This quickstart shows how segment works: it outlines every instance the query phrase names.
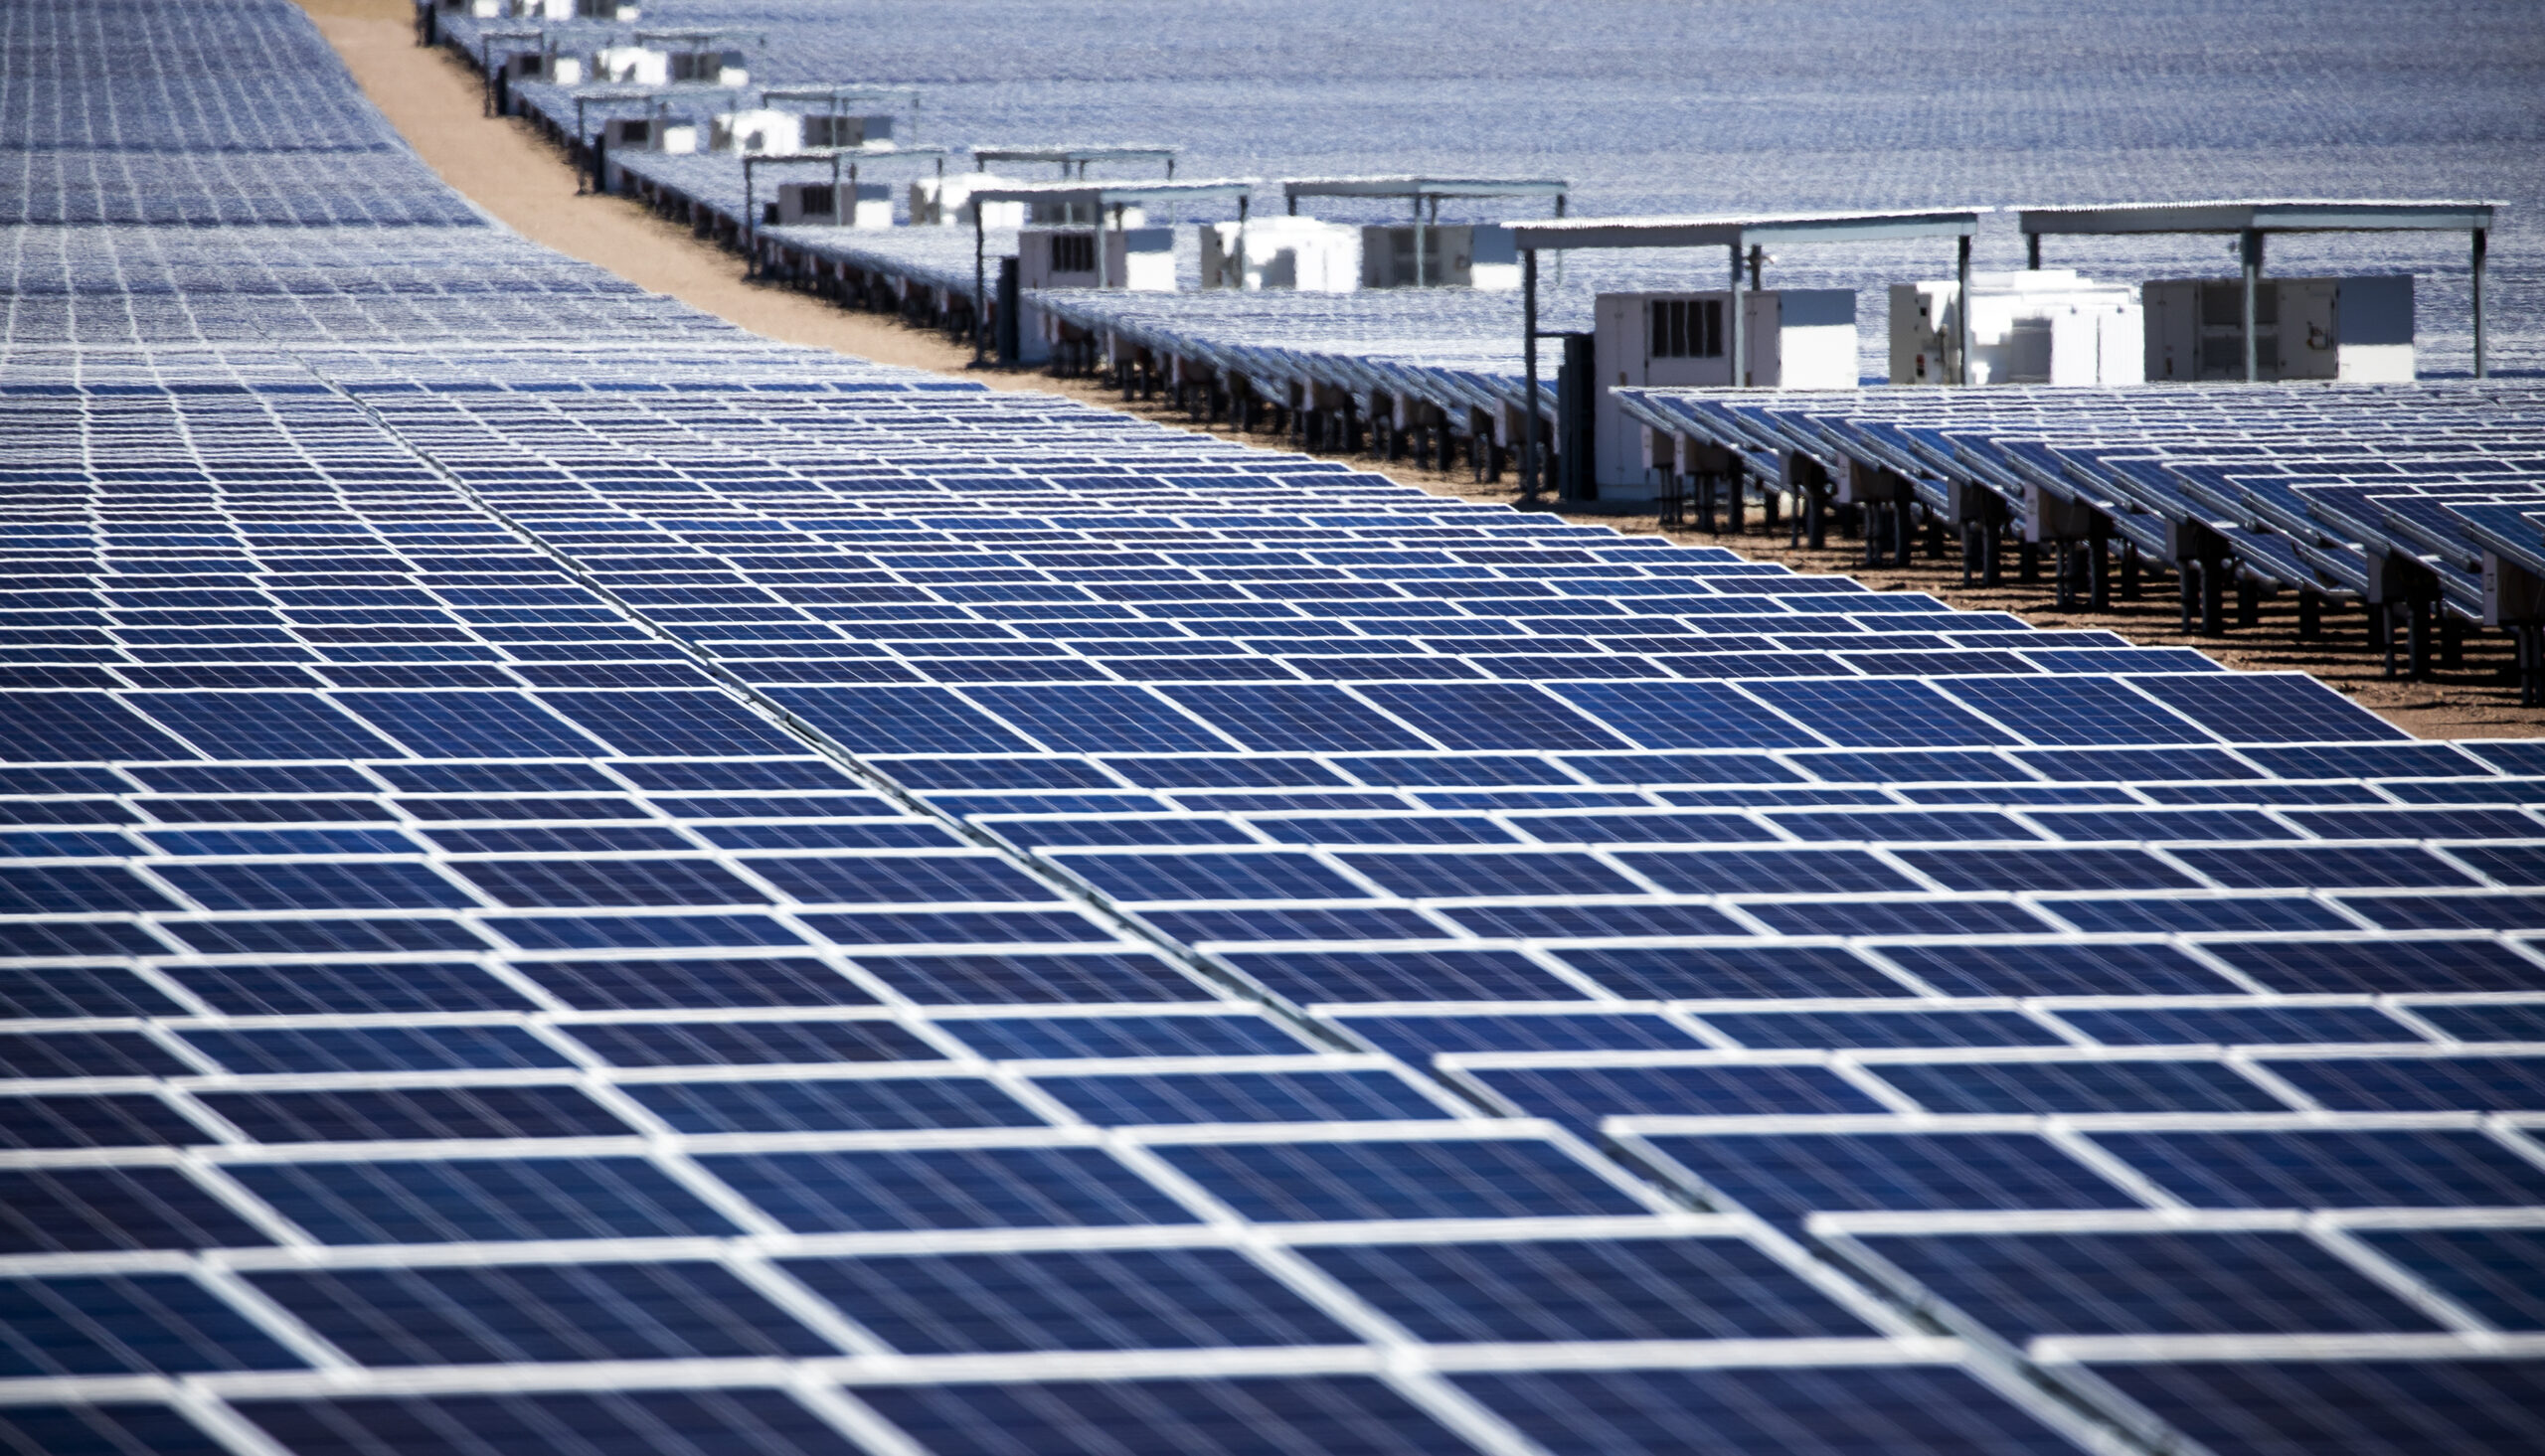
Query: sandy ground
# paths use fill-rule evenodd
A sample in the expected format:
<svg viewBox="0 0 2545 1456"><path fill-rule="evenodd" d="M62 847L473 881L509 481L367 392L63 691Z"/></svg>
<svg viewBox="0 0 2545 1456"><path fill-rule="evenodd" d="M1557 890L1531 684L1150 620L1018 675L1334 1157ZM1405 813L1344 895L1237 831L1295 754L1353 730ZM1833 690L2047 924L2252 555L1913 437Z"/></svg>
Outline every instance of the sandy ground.
<svg viewBox="0 0 2545 1456"><path fill-rule="evenodd" d="M996 388L1057 394L1187 428L1199 428L1171 409L1125 403L1091 382L969 369L969 349L884 316L848 312L803 294L747 282L738 257L627 200L576 193L573 163L522 121L486 119L471 69L443 50L417 48L409 0L299 0L371 98L446 182L523 236L774 340L972 379ZM2193 646L2232 668L2305 670L2404 729L2422 737L2545 736L2545 713L2518 708L2506 639L2468 635L2461 666L2420 682L2385 679L2381 661L2366 650L2366 616L2357 606L2326 611L2323 636L2311 642L2295 638L2293 597L2264 603L2260 624L2217 639L2181 634L2171 582L2153 584L2144 598L2102 612L2058 611L2052 581L2017 586L2009 552L2006 587L1963 590L1957 555L1861 570L1861 543L1835 541L1823 552L1789 549L1785 532L1761 532L1739 536L1671 532L1672 539L1727 545L1754 559L1783 562L1801 571L1854 573L1875 589L1915 589L1966 608L2011 612L2041 627L2098 627L2141 644ZM1405 465L1356 462L1430 491L1473 499L1509 500L1509 491ZM1656 531L1652 516L1568 510L1566 516L1640 534ZM1267 434L1257 442L1278 448L1281 438Z"/></svg>

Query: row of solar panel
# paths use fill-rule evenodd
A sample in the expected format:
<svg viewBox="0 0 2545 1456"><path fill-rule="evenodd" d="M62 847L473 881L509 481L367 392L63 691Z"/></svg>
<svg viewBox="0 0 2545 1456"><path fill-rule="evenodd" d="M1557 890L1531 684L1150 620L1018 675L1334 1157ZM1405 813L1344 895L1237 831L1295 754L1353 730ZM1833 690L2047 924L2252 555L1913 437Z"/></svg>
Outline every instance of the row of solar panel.
<svg viewBox="0 0 2545 1456"><path fill-rule="evenodd" d="M1299 1054L1298 1036L1257 1016L1190 1002L1107 1011L1102 1002L1030 1015L993 1005L977 1016L944 1006L884 1008L878 992L921 984L928 962L862 957L846 973L799 955L759 959L513 960L489 976L460 963L417 961L366 974L359 965L160 962L147 983L101 966L54 966L55 977L11 976L2 1006L20 1027L0 1033L0 1074L15 1079L246 1073L438 1071L609 1063L629 1067L932 1060L964 1053L1009 1060L1116 1060ZM1835 1065L1975 1049L2242 1046L2245 1065L2360 1052L2504 1051L2545 1041L2545 1012L2535 1000L2310 996L2288 1004L2155 995L1903 1000L1876 982L1876 993L1749 999L1738 995L1581 1009L1579 1002L1468 1013L1333 1009L1327 1021L1419 1066L1443 1053L1477 1066L1543 1052L1690 1052L1728 1049L1824 1053ZM53 1030L43 1017L110 1018L147 1011L136 1024ZM371 1022L401 1013L439 1013L430 1024ZM792 1016L719 1017L731 1011L774 1012L793 1002ZM1834 975L1845 963L1824 952L1821 967Z"/></svg>
<svg viewBox="0 0 2545 1456"><path fill-rule="evenodd" d="M1357 1332L1275 1274L1284 1253L1367 1301L1418 1339L1433 1343L1870 1339L1868 1321L1750 1245L1728 1238L1668 1237L1656 1229L1637 1239L1295 1244L1252 1258L1226 1245L803 1256L745 1261L503 1263L448 1267L237 1268L236 1281L300 1323L330 1353L368 1367L668 1360L819 1359L890 1352L918 1356L1358 1345ZM2296 1232L2083 1227L2059 1232L1857 1234L1849 1243L1905 1286L1936 1297L1944 1319L2020 1341L2065 1337L2432 1334L2464 1330L2462 1315L2369 1273L2382 1253L2524 1332L2541 1328L2537 1295L2502 1278L2502 1265L2536 1257L2541 1230L2497 1227L2361 1231L2368 1269ZM184 1274L131 1273L7 1280L0 1316L20 1354L13 1375L75 1375L304 1369L315 1363ZM2253 1328L2256 1309L2281 1312L2270 1328Z"/></svg>

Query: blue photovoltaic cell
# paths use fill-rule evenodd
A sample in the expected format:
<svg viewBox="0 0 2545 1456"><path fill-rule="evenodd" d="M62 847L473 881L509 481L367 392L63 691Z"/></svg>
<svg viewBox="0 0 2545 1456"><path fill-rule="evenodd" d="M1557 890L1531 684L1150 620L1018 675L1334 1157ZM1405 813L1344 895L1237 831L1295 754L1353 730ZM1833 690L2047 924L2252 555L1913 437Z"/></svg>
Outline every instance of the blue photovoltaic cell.
<svg viewBox="0 0 2545 1456"><path fill-rule="evenodd" d="M1444 1343L1517 1341L1726 1339L1861 1335L1867 1327L1793 1273L1749 1244L1727 1238L1329 1246L1308 1253L1322 1269L1426 1340Z"/></svg>
<svg viewBox="0 0 2545 1456"><path fill-rule="evenodd" d="M1920 683L1897 681L1859 683L1815 679L1809 683L1778 681L1750 683L1745 689L1839 746L1922 746L2001 743L2019 740L1956 707Z"/></svg>
<svg viewBox="0 0 2545 1456"><path fill-rule="evenodd" d="M1946 994L1963 996L2124 995L2212 995L2230 992L2233 984L2208 967L2169 946L2104 943L2003 946L1928 945L1885 947L1885 956Z"/></svg>
<svg viewBox="0 0 2545 1456"><path fill-rule="evenodd" d="M498 902L509 906L579 908L710 904L766 903L770 896L714 862L702 859L676 860L603 861L583 860L463 862L453 867Z"/></svg>
<svg viewBox="0 0 2545 1456"><path fill-rule="evenodd" d="M185 758L191 756L187 748L110 698L94 693L51 692L0 692L0 740L11 762Z"/></svg>
<svg viewBox="0 0 2545 1456"><path fill-rule="evenodd" d="M1232 1250L1201 1248L1005 1254L974 1254L788 1261L787 1271L841 1308L856 1311L860 1323L900 1351L925 1355L1039 1351L1344 1344L1352 1339L1340 1325L1261 1268Z"/></svg>
<svg viewBox="0 0 2545 1456"><path fill-rule="evenodd" d="M178 732L210 756L228 758L335 758L395 756L392 745L364 729L310 693L147 693L131 695L131 705Z"/></svg>
<svg viewBox="0 0 2545 1456"><path fill-rule="evenodd" d="M1221 751L1230 743L1137 687L1045 685L1032 687L973 687L964 695L1053 748L1065 750L1123 751Z"/></svg>
<svg viewBox="0 0 2545 1456"><path fill-rule="evenodd" d="M1730 688L1708 683L1568 683L1555 691L1623 732L1630 740L1650 748L1789 747L1819 744L1822 740Z"/></svg>
<svg viewBox="0 0 2545 1456"><path fill-rule="evenodd" d="M1909 994L1899 981L1839 946L1678 946L1564 949L1561 958L1622 996L1663 1000L1727 999L1731 1000L1833 997L1889 997Z"/></svg>
<svg viewBox="0 0 2545 1456"><path fill-rule="evenodd" d="M1458 1385L1551 1449L1656 1456L1687 1449L1689 1431L1704 1431L1708 1449L1751 1456L1829 1456L1878 1451L1890 1456L2002 1456L2069 1451L2069 1442L1959 1370L1908 1367L1806 1370L1707 1370L1527 1373L1461 1375Z"/></svg>
<svg viewBox="0 0 2545 1456"><path fill-rule="evenodd" d="M1043 1119L991 1082L971 1077L928 1076L808 1080L685 1081L626 1085L627 1093L677 1131L695 1134L760 1133L1038 1125Z"/></svg>
<svg viewBox="0 0 2545 1456"><path fill-rule="evenodd" d="M1198 853L1174 855L1054 855L1055 859L1110 897L1130 901L1367 898L1367 891L1307 855L1258 852L1245 854Z"/></svg>
<svg viewBox="0 0 2545 1456"><path fill-rule="evenodd" d="M1231 1456L1268 1451L1348 1452L1360 1456L1464 1456L1475 1448L1427 1415L1394 1388L1370 1377L1349 1375L942 1386L879 1386L863 1388L859 1395L942 1456L1005 1456L1021 1450L1063 1456L1107 1456L1114 1452L1192 1453L1196 1456Z"/></svg>
<svg viewBox="0 0 2545 1456"><path fill-rule="evenodd" d="M420 755L461 757L538 756L589 757L596 745L543 710L525 694L485 692L460 693L355 692L342 694L338 701Z"/></svg>
<svg viewBox="0 0 2545 1456"><path fill-rule="evenodd" d="M262 1245L272 1241L237 1212L181 1172L166 1167L71 1168L0 1170L0 1249L12 1253L47 1252L81 1253L122 1249L231 1247Z"/></svg>
<svg viewBox="0 0 2545 1456"><path fill-rule="evenodd" d="M1228 959L1277 994L1299 1002L1461 1000L1571 1000L1583 997L1579 989L1522 954L1495 950L1397 951L1393 952L1315 952L1235 954Z"/></svg>
<svg viewBox="0 0 2545 1456"><path fill-rule="evenodd" d="M204 1092L204 1104L253 1139L267 1143L306 1142L434 1141L608 1136L625 1134L626 1125L574 1087L540 1086L373 1088L246 1093Z"/></svg>
<svg viewBox="0 0 2545 1456"><path fill-rule="evenodd" d="M147 1453L151 1456L221 1456L228 1448L164 1405L112 1402L92 1404L31 1403L0 1407L0 1438L26 1451L90 1450Z"/></svg>
<svg viewBox="0 0 2545 1456"><path fill-rule="evenodd" d="M1403 684L1363 686L1359 694L1450 749L1601 749L1620 746L1619 739L1595 724L1572 713L1532 686Z"/></svg>
<svg viewBox="0 0 2545 1456"><path fill-rule="evenodd" d="M2338 941L2283 942L2211 942L2210 950L2274 990L2296 993L2488 992L2532 991L2540 987L2537 965L2498 941L2466 939L2422 939L2368 943L2355 938Z"/></svg>
<svg viewBox="0 0 2545 1456"><path fill-rule="evenodd" d="M1300 1071L1120 1074L1103 1076L1036 1076L1035 1084L1088 1121L1102 1124L1286 1122L1332 1122L1436 1118L1448 1115L1441 1106L1389 1073Z"/></svg>
<svg viewBox="0 0 2545 1456"><path fill-rule="evenodd" d="M1115 1225L1191 1222L1196 1215L1100 1149L1077 1147L968 1147L868 1152L756 1154L706 1157L700 1161L715 1175L794 1231Z"/></svg>
<svg viewBox="0 0 2545 1456"><path fill-rule="evenodd" d="M2273 1069L2320 1105L2334 1110L2379 1112L2511 1111L2545 1110L2545 1057L2467 1056L2458 1057L2331 1058L2283 1061Z"/></svg>
<svg viewBox="0 0 2545 1456"><path fill-rule="evenodd" d="M2265 1456L2298 1456L2328 1450L2370 1456L2405 1456L2438 1448L2472 1456L2505 1456L2533 1450L2545 1439L2545 1417L2534 1397L2545 1364L2531 1360L2380 1360L2191 1363L2176 1365L2120 1364L2097 1367L2096 1374L2212 1449L2227 1446Z"/></svg>
<svg viewBox="0 0 2545 1456"><path fill-rule="evenodd" d="M856 1456L859 1447L780 1390L745 1387L728 1389L607 1391L241 1401L240 1411L290 1451L313 1453L343 1450L522 1451L555 1445L564 1433L594 1450L640 1452L746 1450L777 1456Z"/></svg>
<svg viewBox="0 0 2545 1456"><path fill-rule="evenodd" d="M2532 1276L2545 1256L2545 1230L2530 1228L2448 1228L2385 1230L2364 1229L2358 1235L2363 1241L2498 1328L2526 1332L2545 1330L2545 1289Z"/></svg>
<svg viewBox="0 0 2545 1456"><path fill-rule="evenodd" d="M815 1021L668 1022L572 1026L572 1037L614 1064L624 1066L746 1065L936 1059L942 1054L914 1032L892 1021Z"/></svg>
<svg viewBox="0 0 2545 1456"><path fill-rule="evenodd" d="M1947 690L1950 695L2039 744L2204 743L2212 739L2200 729L2114 682L2096 678L1964 678L1952 680Z"/></svg>
<svg viewBox="0 0 2545 1456"><path fill-rule="evenodd" d="M1497 1138L1424 1143L1400 1141L1203 1145L1159 1149L1162 1157L1247 1217L1271 1221L1457 1217L1529 1217L1641 1212L1635 1202L1549 1143L1530 1139Z"/></svg>
<svg viewBox="0 0 2545 1456"><path fill-rule="evenodd" d="M2323 1130L2264 1131L2098 1132L2093 1139L2174 1196L2200 1208L2478 1207L2535 1205L2545 1194L2545 1171L2480 1133L2456 1130Z"/></svg>
<svg viewBox="0 0 2545 1456"><path fill-rule="evenodd" d="M2409 735L2367 713L2313 680L2297 674L2205 674L2195 676L2134 678L2132 684L2175 707L2230 741L2261 743L2407 739Z"/></svg>
<svg viewBox="0 0 2545 1456"><path fill-rule="evenodd" d="M767 697L855 752L1010 752L1030 749L1032 745L942 688L772 688Z"/></svg>
<svg viewBox="0 0 2545 1456"><path fill-rule="evenodd" d="M240 1166L232 1174L290 1220L323 1242L348 1244L488 1241L590 1237L670 1237L724 1234L733 1230L730 1221L650 1163L631 1158L332 1162Z"/></svg>
<svg viewBox="0 0 2545 1456"><path fill-rule="evenodd" d="M2327 1334L2424 1331L2435 1327L2429 1316L2322 1247L2293 1232L2169 1232L1868 1236L1865 1243L1912 1280L1998 1335L2017 1342L2047 1335L2130 1335Z"/></svg>
<svg viewBox="0 0 2545 1456"><path fill-rule="evenodd" d="M1909 1210L2127 1209L2140 1205L2115 1185L2041 1138L2021 1133L1902 1133L1878 1134L1757 1134L1710 1136L1654 1136L1653 1145L1723 1194L1766 1216L1794 1221L1814 1211Z"/></svg>
<svg viewBox="0 0 2545 1456"><path fill-rule="evenodd" d="M173 865L159 871L165 881L209 910L456 908L474 906L471 896L424 865L395 862L330 864L285 862L260 864Z"/></svg>
<svg viewBox="0 0 2545 1456"><path fill-rule="evenodd" d="M275 1271L249 1276L254 1287L339 1348L366 1365L385 1367L538 1362L820 1356L833 1350L724 1268L707 1263L497 1265L477 1268Z"/></svg>
<svg viewBox="0 0 2545 1456"><path fill-rule="evenodd" d="M1336 688L1319 685L1267 685L1243 686L1178 686L1158 690L1249 748L1267 751L1363 751L1425 748L1432 746Z"/></svg>
<svg viewBox="0 0 2545 1456"><path fill-rule="evenodd" d="M1622 1115L1715 1115L1843 1114L1881 1111L1881 1103L1824 1068L1766 1065L1603 1065L1591 1067L1469 1068L1467 1073L1527 1114L1559 1119L1583 1128L1595 1127L1603 1117Z"/></svg>

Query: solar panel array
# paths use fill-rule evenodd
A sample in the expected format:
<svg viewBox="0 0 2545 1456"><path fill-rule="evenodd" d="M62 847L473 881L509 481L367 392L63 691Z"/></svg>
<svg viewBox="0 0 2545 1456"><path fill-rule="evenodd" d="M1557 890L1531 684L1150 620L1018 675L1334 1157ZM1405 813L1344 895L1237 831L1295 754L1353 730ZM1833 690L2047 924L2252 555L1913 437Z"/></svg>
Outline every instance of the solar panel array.
<svg viewBox="0 0 2545 1456"><path fill-rule="evenodd" d="M277 293L267 340L14 338L0 393L0 1431L15 1449L137 1452L1668 1452L2531 1449L2545 1428L2533 1273L2545 1227L2545 995L2529 935L2545 926L2544 755L2525 743L2416 743L2298 675L2264 675L1491 506L1079 406L700 332L693 344L624 329L621 297L551 265L582 340L335 337L298 327L308 288ZM300 236L331 296L394 320L357 273L401 235L361 226ZM117 275L80 273L76 314L124 306ZM165 300L260 310L182 279Z"/></svg>
<svg viewBox="0 0 2545 1456"><path fill-rule="evenodd" d="M1733 400L1670 392L1620 391L1627 407L1651 424L1743 452L1760 471L1782 472L1781 451L1799 450L1840 471L1851 458L1887 466L1920 483L1931 506L1947 508L1946 481L1982 488L2011 502L2021 520L2029 491L2086 504L2141 549L2168 559L2183 526L2205 527L2224 540L2240 569L2262 582L2348 595L2401 597L2407 587L2384 582L2389 558L2428 573L2431 592L2462 619L2486 620L2485 551L2545 566L2545 393L2522 381L2351 388L2295 386L2223 389L1882 391L1855 397L1791 394Z"/></svg>

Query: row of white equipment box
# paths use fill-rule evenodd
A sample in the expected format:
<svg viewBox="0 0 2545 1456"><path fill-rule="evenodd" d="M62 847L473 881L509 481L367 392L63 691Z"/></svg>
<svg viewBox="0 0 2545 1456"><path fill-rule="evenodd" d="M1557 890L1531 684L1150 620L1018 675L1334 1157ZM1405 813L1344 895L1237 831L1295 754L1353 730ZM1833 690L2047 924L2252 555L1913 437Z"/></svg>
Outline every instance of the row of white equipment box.
<svg viewBox="0 0 2545 1456"><path fill-rule="evenodd" d="M1957 372L1952 357L1960 327L1957 282L1947 280L1892 285L1889 291L1889 382L1895 384L2038 384L2095 387L2245 379L2244 295L2241 280L2153 280L2137 286L2095 282L2063 268L1973 273L1968 367ZM1859 385L1854 290L1755 290L1742 294L1745 360L1736 380L1723 326L1729 291L1598 295L1595 330L1603 351L1602 382L1615 374L1617 384L1841 389ZM2402 275L2265 278L2256 287L2254 336L2257 376L2264 381L2405 382L2414 378L2414 279ZM1414 285L1415 228L1314 225L1352 243L1309 254L1266 244L1267 224L1248 224L1241 250L1235 223L1200 225L1202 287L1338 291ZM1018 235L1019 282L1026 289L1094 287L1169 292L1177 288L1171 229L1028 225ZM1507 229L1480 226L1423 228L1427 284L1483 288L1517 286Z"/></svg>

